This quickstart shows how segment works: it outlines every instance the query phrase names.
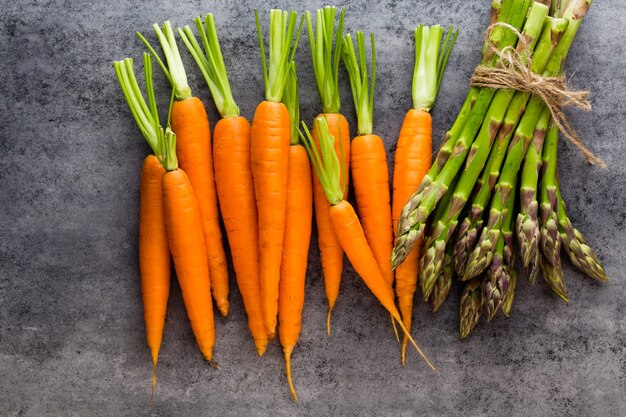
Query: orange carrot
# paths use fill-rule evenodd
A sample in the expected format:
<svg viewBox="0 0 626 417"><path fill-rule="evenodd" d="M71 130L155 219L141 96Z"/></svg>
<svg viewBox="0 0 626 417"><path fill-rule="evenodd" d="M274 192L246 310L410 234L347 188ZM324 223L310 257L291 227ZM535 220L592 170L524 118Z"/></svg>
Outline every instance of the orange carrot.
<svg viewBox="0 0 626 417"><path fill-rule="evenodd" d="M442 37L442 30L440 26L426 27L421 26L415 29L415 46L416 50L413 85L413 100L414 108L407 112L400 131L395 154L394 164L392 209L393 229L395 234L402 209L408 200L418 187L431 166L432 156L432 119L429 111L433 106L449 53L456 39L456 35L450 40L450 31L442 50L439 49ZM395 270L396 286L396 296L405 327L410 330L412 322L413 300L418 281L421 240L413 248L403 263ZM405 336L402 345L401 360L404 366L408 340Z"/></svg>
<svg viewBox="0 0 626 417"><path fill-rule="evenodd" d="M149 106L145 102L134 75L132 58L114 62L114 67L122 90L136 122L154 154L146 157L142 166L140 188L139 246L139 266L147 341L151 354L153 363L152 396L156 385L156 368L162 338L170 286L171 264L169 247L165 227L161 181L165 171L161 164L162 158L162 130L160 126L152 81L152 66L149 54L144 54L144 70Z"/></svg>
<svg viewBox="0 0 626 417"><path fill-rule="evenodd" d="M295 52L300 31L299 28L293 47L292 41L296 28L296 13L273 9L270 13L269 68L268 72L258 10L255 15L262 58L266 99L258 105L252 122L251 139L251 160L258 214L261 290L266 329L270 340L275 337L278 308L279 285L287 204L287 183L290 140L289 113L285 105L281 102L290 63Z"/></svg>
<svg viewBox="0 0 626 417"><path fill-rule="evenodd" d="M215 126L213 153L216 186L219 203L227 234L239 289L241 293L248 318L248 324L259 356L263 355L267 347L268 341L263 315L259 271L259 260L257 210L250 160L250 124L240 113L232 94L216 31L213 15L208 13L203 23L199 17L194 20L204 46L203 50L189 26L177 30L204 76L219 113L222 117Z"/></svg>
<svg viewBox="0 0 626 417"><path fill-rule="evenodd" d="M202 219L202 226L209 265L213 295L220 313L224 316L228 315L229 305L228 267L222 241L222 236L219 220L218 202L213 171L212 149L209 123L203 103L198 98L193 96L188 85L185 71L176 42L174 32L169 21L165 21L162 30L157 24L153 25L166 59L167 67L161 62L162 67L166 73L175 91L175 100L171 109L171 125L177 136L177 152L181 167L187 174L195 192Z"/></svg>
<svg viewBox="0 0 626 417"><path fill-rule="evenodd" d="M316 173L322 184L328 200L331 205L329 210L331 221L338 239L355 270L361 277L370 290L398 323L405 334L428 365L435 371L434 367L419 348L402 322L400 314L394 302L394 298L389 286L379 268L376 260L367 242L364 231L352 206L343 199L343 191L340 185L340 174L339 161L333 149L334 138L329 132L326 120L322 118L316 120L320 142L320 153L314 146L306 125L303 124L306 134L301 136L311 159Z"/></svg>
<svg viewBox="0 0 626 417"><path fill-rule="evenodd" d="M338 72L343 43L342 39L343 35L344 9L341 10L337 29L334 33L336 8L328 6L316 11L316 27L314 32L310 13L306 12L307 27L317 88L322 106L323 113L316 117L325 116L328 122L329 128L334 137L339 138L334 144L336 155L343 155L343 163L341 167L341 176L344 192L347 196L349 183L350 149L350 136L348 123L345 117L339 113L340 109L340 99L338 85ZM327 331L330 336L330 318L338 296L343 268L343 251L333 230L328 211L329 205L319 181L315 175L313 179L315 213L321 262L324 276L326 297L328 301ZM313 139L319 149L316 127L314 123L313 134ZM335 41L333 52L333 37Z"/></svg>
<svg viewBox="0 0 626 417"><path fill-rule="evenodd" d="M394 277L389 260L393 245L393 238L388 167L384 143L380 137L373 134L373 103L376 74L376 60L374 35L371 34L372 57L371 66L371 86L369 82L365 58L365 42L363 32L356 32L359 59L358 61L351 36L347 34L344 39L343 58L350 77L351 88L358 121L358 136L353 139L351 146L351 167L358 211L368 243L377 261L380 270L391 289Z"/></svg>
<svg viewBox="0 0 626 417"><path fill-rule="evenodd" d="M209 362L213 361L212 351L215 343L214 318L211 297L211 284L209 278L209 270L202 226L202 216L194 190L186 173L178 167L176 155L176 135L168 128L165 134L165 147L166 151L164 166L167 172L163 176L162 181L165 221L168 240L188 317L199 348L205 359Z"/></svg>
<svg viewBox="0 0 626 417"><path fill-rule="evenodd" d="M286 374L293 400L297 400L297 395L291 378L291 354L298 340L301 329L302 311L304 303L306 272L312 225L313 200L312 195L312 180L309 159L306 150L299 142L299 104L295 62L292 62L289 76L285 89L283 101L290 113L291 136L291 143L289 154L287 189L287 211L279 288L279 305L278 309L279 325L279 337L283 350L286 366Z"/></svg>

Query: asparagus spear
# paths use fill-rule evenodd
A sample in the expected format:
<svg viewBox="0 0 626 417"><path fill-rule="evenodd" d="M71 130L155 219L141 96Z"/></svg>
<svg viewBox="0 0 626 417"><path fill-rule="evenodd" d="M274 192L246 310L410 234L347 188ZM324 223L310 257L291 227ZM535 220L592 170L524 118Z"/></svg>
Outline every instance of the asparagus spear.
<svg viewBox="0 0 626 417"><path fill-rule="evenodd" d="M587 243L582 233L573 226L567 212L566 206L561 194L560 186L557 182L557 214L559 226L559 230L563 245L570 259L574 265L590 277L605 282L609 280L594 251Z"/></svg>
<svg viewBox="0 0 626 417"><path fill-rule="evenodd" d="M426 243L427 248L422 258L422 264L428 267L421 269L420 282L425 297L428 297L433 285L441 274L444 249L456 227L459 216L467 200L478 175L481 171L489 153L489 149L497 132L504 127L504 132L511 132L514 126L510 120L518 120L529 94L516 93L506 90L499 90L491 105L492 110L483 123L483 127L472 147L465 171L460 176L459 183L454 187L449 187L455 191L449 204L445 204L446 210L441 220L435 223L430 238ZM528 40L531 48L538 46L535 62L540 66L545 65L554 47L550 39L550 26L542 31L543 21L548 9L544 4L535 3L541 12L537 17L541 21L528 18L523 34ZM498 142L509 141L506 137L511 135L504 133L504 139ZM501 124L507 115L507 125ZM444 204L441 200L437 205L438 209ZM502 160L503 156L494 157L492 161L498 159ZM539 37L540 31L548 35ZM504 148L499 152L504 153ZM535 42L539 38L540 42Z"/></svg>
<svg viewBox="0 0 626 417"><path fill-rule="evenodd" d="M509 273L510 274L509 281L509 287L506 296L502 305L502 310L505 316L509 318L512 307L515 295L517 279L517 273L515 268L510 268Z"/></svg>
<svg viewBox="0 0 626 417"><path fill-rule="evenodd" d="M398 234L392 256L392 267L397 267L404 259L417 239L423 236L425 221L441 199L465 162L465 187L469 186L470 190L459 197L456 204L452 202L453 209L452 214L457 216L467 200L467 196L481 171L487 157L494 138L499 128L507 108L514 94L507 90L481 89L473 109L467 120L450 156L437 177L430 185L415 193L404 207L398 227ZM530 49L534 49L537 40L541 32L543 23L548 11L548 7L538 2L534 2L529 11L524 26L523 35L529 39Z"/></svg>
<svg viewBox="0 0 626 417"><path fill-rule="evenodd" d="M507 297L510 280L510 270L515 267L514 263L512 235L511 229L514 209L515 195L508 199L504 208L504 228L508 232L499 235L490 267L483 279L483 293L484 303L487 309L487 317L489 321L493 319ZM514 189L516 177L511 185Z"/></svg>
<svg viewBox="0 0 626 417"><path fill-rule="evenodd" d="M516 226L521 258L523 267L526 269L530 282L534 284L538 272L540 255L538 246L540 237L539 228L537 193L537 187L541 165L541 153L549 119L542 119L542 123L537 125L532 141L526 153L521 179L520 196L520 213L518 214Z"/></svg>
<svg viewBox="0 0 626 417"><path fill-rule="evenodd" d="M474 279L466 284L463 290L460 301L459 318L459 335L461 339L466 338L471 332L479 320L483 309L483 302L481 286L481 279Z"/></svg>
<svg viewBox="0 0 626 417"><path fill-rule="evenodd" d="M542 172L540 192L540 248L543 255L541 263L544 280L555 293L566 302L570 302L566 292L561 263L561 237L559 230L557 211L558 207L556 171L558 140L558 128L552 123L548 129L546 136L542 153Z"/></svg>
<svg viewBox="0 0 626 417"><path fill-rule="evenodd" d="M437 312L446 300L452 285L454 272L452 264L452 256L453 246L449 244L445 251L443 263L442 274L437 279L433 287L430 298L433 313Z"/></svg>
<svg viewBox="0 0 626 417"><path fill-rule="evenodd" d="M539 97L533 96L516 130L515 136L509 146L506 159L492 201L487 227L482 230L478 243L468 259L464 279L469 279L478 275L488 267L492 260L493 252L498 240L502 226L503 216L502 209L505 205L513 190L511 183L517 176L523 158L528 148L533 135L534 129L540 118L549 118L549 112L546 105ZM564 12L564 17L570 20L564 35L558 42L543 72L543 76L558 76L562 71L564 59L571 45L575 35L582 21L582 17L578 8L579 4L590 0L579 0L571 3Z"/></svg>

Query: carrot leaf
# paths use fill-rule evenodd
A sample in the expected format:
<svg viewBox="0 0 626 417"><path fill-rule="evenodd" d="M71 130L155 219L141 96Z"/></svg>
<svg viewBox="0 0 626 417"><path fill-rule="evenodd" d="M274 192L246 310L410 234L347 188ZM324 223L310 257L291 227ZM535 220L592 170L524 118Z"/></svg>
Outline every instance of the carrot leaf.
<svg viewBox="0 0 626 417"><path fill-rule="evenodd" d="M165 59L165 64L144 36L137 32L137 35L155 58L175 91L175 99L182 100L192 97L191 89L188 84L186 74L178 48L173 30L170 21L165 21L162 28L155 23L153 27L162 48Z"/></svg>
<svg viewBox="0 0 626 417"><path fill-rule="evenodd" d="M445 39L442 43L443 35L443 30L440 25L428 26L420 25L415 30L415 59L412 90L414 108L422 110L428 111L434 106L445 68L451 51L458 35L458 31L451 28L448 31Z"/></svg>
<svg viewBox="0 0 626 417"><path fill-rule="evenodd" d="M200 17L195 17L194 22L199 33L204 47L204 51L196 39L191 29L187 24L184 29L179 28L178 32L187 48L197 64L207 83L216 106L222 117L226 118L240 116L239 108L233 98L218 38L213 15L210 13L205 16L204 24Z"/></svg>
<svg viewBox="0 0 626 417"><path fill-rule="evenodd" d="M164 133L160 123L152 77L152 62L149 54L144 53L143 57L144 67L144 75L148 100L147 104L135 77L132 58L127 58L123 60L114 62L113 64L120 86L133 116L142 134L155 155L161 163L164 163L164 151L163 147Z"/></svg>
<svg viewBox="0 0 626 417"><path fill-rule="evenodd" d="M269 48L269 57L266 57L261 26L258 11L259 10L255 10L255 16L263 69L266 101L281 102L289 71L290 62L292 61L296 51L302 26L302 20L296 31L297 16L297 12L272 9L270 13ZM295 33L295 41L292 40ZM270 62L268 66L266 59Z"/></svg>
<svg viewBox="0 0 626 417"><path fill-rule="evenodd" d="M319 150L306 124L302 122L304 133L300 130L299 134L303 144L307 150L315 172L319 179L328 200L331 205L335 205L343 200L343 188L341 185L341 172L339 159L334 149L334 143L335 139L329 130L328 123L325 116L321 116L316 118L314 122L319 142Z"/></svg>
<svg viewBox="0 0 626 417"><path fill-rule="evenodd" d="M334 6L327 6L321 9L316 10L316 26L314 31L310 12L305 13L311 53L317 88L324 113L340 113L340 98L338 86L338 76L339 62L342 56L344 20L345 10L341 9L337 28L334 32L336 11ZM334 40L334 51L333 48L333 38Z"/></svg>
<svg viewBox="0 0 626 417"><path fill-rule="evenodd" d="M163 166L166 171L172 171L178 169L178 163L176 151L176 135L169 127L165 130L163 142L164 146L164 157Z"/></svg>
<svg viewBox="0 0 626 417"><path fill-rule="evenodd" d="M354 47L352 38L350 34L346 35L343 40L344 44L343 49L343 60L349 75L350 82L353 100L357 115L358 126L357 130L359 135L371 134L373 129L373 103L376 72L376 61L374 36L372 32L371 37L371 86L369 83L367 69L365 50L365 38L363 32L356 32L358 55L358 60Z"/></svg>
<svg viewBox="0 0 626 417"><path fill-rule="evenodd" d="M282 101L287 108L290 116L291 142L291 145L297 145L299 142L299 128L300 120L299 97L298 78L297 80L296 64L293 60L290 65L289 70Z"/></svg>

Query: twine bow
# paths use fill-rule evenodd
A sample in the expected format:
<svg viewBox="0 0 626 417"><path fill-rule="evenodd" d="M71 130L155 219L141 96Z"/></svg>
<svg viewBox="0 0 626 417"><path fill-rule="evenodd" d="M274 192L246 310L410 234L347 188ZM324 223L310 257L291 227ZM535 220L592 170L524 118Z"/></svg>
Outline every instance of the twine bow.
<svg viewBox="0 0 626 417"><path fill-rule="evenodd" d="M471 85L475 87L499 89L510 89L529 93L538 97L543 101L550 111L554 122L566 139L580 150L590 164L606 167L605 162L585 146L564 113L562 109L569 106L574 107L587 111L591 110L591 105L588 100L589 92L585 90L570 90L563 75L550 77L540 75L531 71L531 53L528 41L524 35L511 25L501 22L497 22L489 26L487 36L488 47L500 58L500 64L496 67L481 65L477 67L471 78ZM508 47L500 50L491 42L490 37L492 31L499 26L504 27L515 33L519 39L517 48Z"/></svg>

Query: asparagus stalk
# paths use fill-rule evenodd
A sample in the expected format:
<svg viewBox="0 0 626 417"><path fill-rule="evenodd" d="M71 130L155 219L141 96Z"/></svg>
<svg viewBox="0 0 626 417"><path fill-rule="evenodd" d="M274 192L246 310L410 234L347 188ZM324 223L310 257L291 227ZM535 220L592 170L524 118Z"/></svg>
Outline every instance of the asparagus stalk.
<svg viewBox="0 0 626 417"><path fill-rule="evenodd" d="M517 176L521 163L533 136L534 128L541 118L549 118L549 112L545 104L539 97L533 96L516 130L515 136L510 143L503 169L496 187L496 192L492 200L487 227L482 230L478 243L468 259L464 279L469 279L478 275L488 267L492 260L494 249L497 243L501 230L503 218L503 209L513 190L511 184ZM575 35L582 21L582 17L577 8L579 2L589 0L581 0L571 3L563 14L570 22L564 34L558 42L543 72L543 76L558 76L562 71L564 59L571 45ZM517 93L528 95L529 93Z"/></svg>
<svg viewBox="0 0 626 417"><path fill-rule="evenodd" d="M608 278L601 264L592 248L587 243L581 232L574 227L568 215L565 203L562 197L559 184L557 182L557 214L559 226L559 230L563 246L573 264L590 277L600 281L607 282Z"/></svg>
<svg viewBox="0 0 626 417"><path fill-rule="evenodd" d="M469 191L464 193L451 203L453 215L458 215L467 200L469 192L481 171L487 157L494 138L499 128L507 108L514 94L507 90L481 89L472 112L469 116L457 141L450 157L435 180L425 188L415 193L409 200L403 209L402 215L398 227L398 234L392 256L392 268L397 267L404 259L417 239L423 236L426 220L446 192L455 177L465 162L465 187L469 187ZM529 50L534 49L548 11L548 7L536 1L530 8L522 33L529 41Z"/></svg>
<svg viewBox="0 0 626 417"><path fill-rule="evenodd" d="M504 219L504 227L508 233L503 233L499 235L490 267L483 280L483 296L487 311L487 317L489 321L493 319L507 297L510 280L510 270L515 267L514 263L512 235L511 230L515 199L514 195L506 201L506 205L503 210L505 212ZM514 189L516 179L514 179L512 186Z"/></svg>
<svg viewBox="0 0 626 417"><path fill-rule="evenodd" d="M458 218L469 197L469 193L482 169L495 136L499 131L505 116L517 119L529 95L514 93L507 90L499 90L496 94L491 105L491 109L476 140L472 146L465 171L460 176L459 182L454 188L454 192L451 199L441 220L434 225L431 237L426 244L427 248L422 258L422 264L428 266L421 269L420 282L425 298L429 295L435 282L441 274L444 250L457 225ZM527 20L523 34L529 39L529 47L534 48L536 44L542 48L538 52L536 61L540 66L547 62L549 55L553 48L550 41L537 43L548 8L544 4L536 3L531 10L531 17ZM542 12L533 15L535 8ZM444 204L440 201L437 208ZM540 38L545 40L545 35ZM507 106L512 109L507 111ZM512 111L515 116L510 116ZM512 130L512 126L507 130Z"/></svg>
<svg viewBox="0 0 626 417"><path fill-rule="evenodd" d="M526 270L531 283L534 284L538 272L540 255L539 250L539 242L540 236L538 214L537 188L539 176L539 172L541 168L541 156L545 135L549 122L549 118L544 118L536 127L531 144L526 153L524 165L521 177L520 198L520 213L518 214L516 226L518 240L520 248L520 254L523 266Z"/></svg>
<svg viewBox="0 0 626 417"><path fill-rule="evenodd" d="M467 338L479 320L483 310L483 299L480 279L474 279L466 284L463 290L460 301L459 318L459 335L461 339Z"/></svg>
<svg viewBox="0 0 626 417"><path fill-rule="evenodd" d="M558 207L556 171L558 140L558 128L552 123L548 129L546 136L542 153L542 170L540 200L540 248L543 256L541 264L544 280L555 293L566 302L570 302L566 292L561 262L561 236L559 232L559 228L557 211Z"/></svg>

